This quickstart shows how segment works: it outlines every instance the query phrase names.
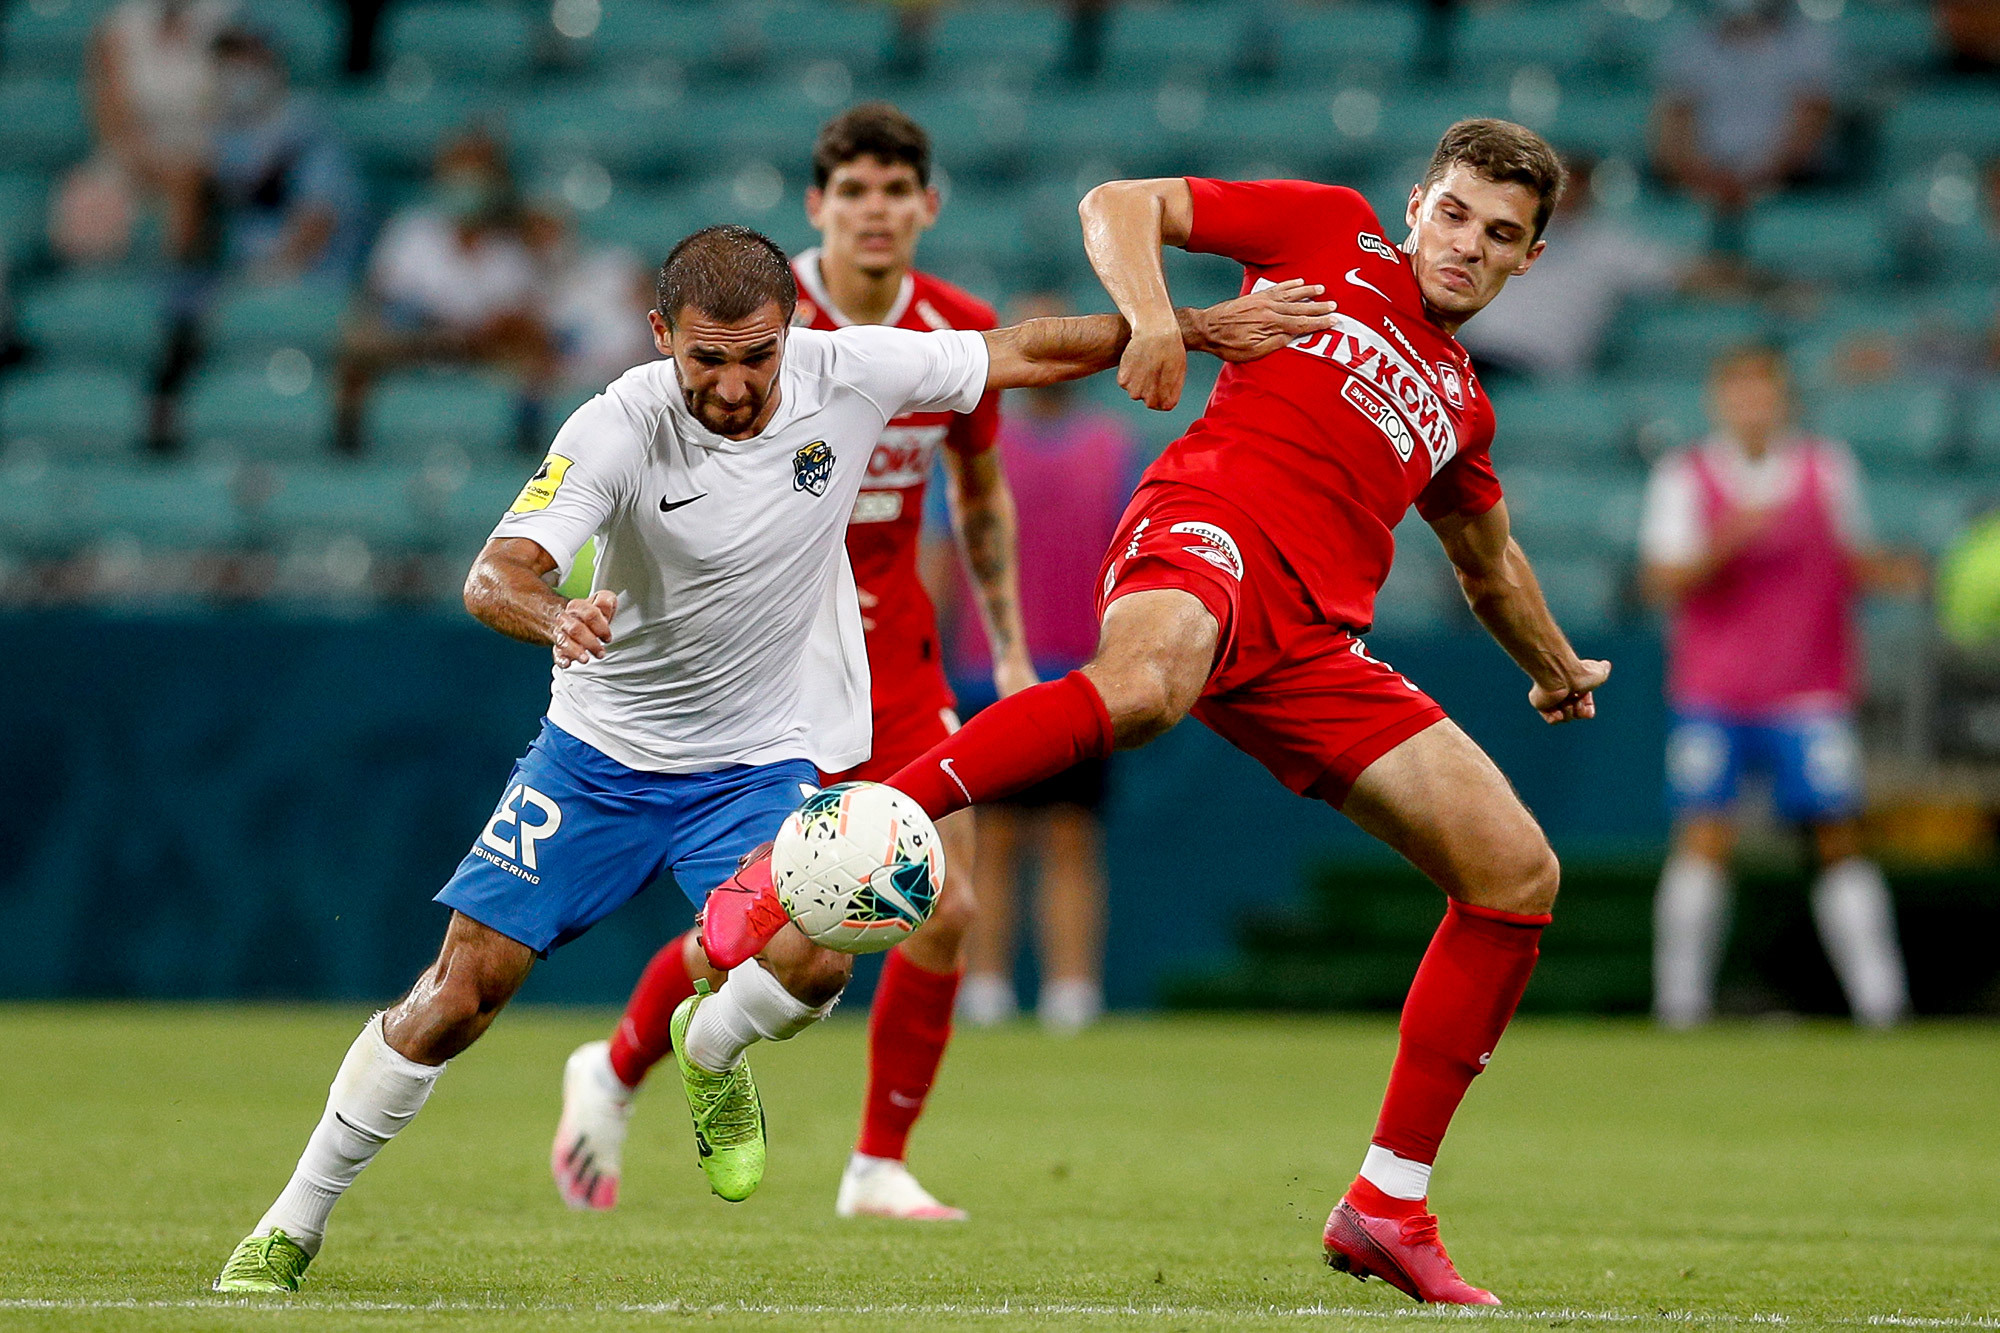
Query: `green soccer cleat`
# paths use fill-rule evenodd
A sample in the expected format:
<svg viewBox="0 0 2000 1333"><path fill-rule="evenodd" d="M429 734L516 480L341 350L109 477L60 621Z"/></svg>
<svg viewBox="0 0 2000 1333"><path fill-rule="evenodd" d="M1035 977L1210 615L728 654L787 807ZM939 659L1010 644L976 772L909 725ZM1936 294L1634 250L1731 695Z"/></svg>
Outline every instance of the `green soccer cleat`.
<svg viewBox="0 0 2000 1333"><path fill-rule="evenodd" d="M224 1293L289 1293L298 1291L302 1275L313 1257L281 1231L274 1230L267 1235L247 1237L239 1243L211 1287L214 1291Z"/></svg>
<svg viewBox="0 0 2000 1333"><path fill-rule="evenodd" d="M701 1165L714 1193L730 1203L746 1200L760 1184L766 1161L765 1126L761 1104L746 1061L740 1059L732 1070L718 1075L693 1063L686 1054L686 1035L695 1009L712 994L706 980L696 981L696 994L680 1003L670 1021L671 1039L693 1119L695 1139Z"/></svg>

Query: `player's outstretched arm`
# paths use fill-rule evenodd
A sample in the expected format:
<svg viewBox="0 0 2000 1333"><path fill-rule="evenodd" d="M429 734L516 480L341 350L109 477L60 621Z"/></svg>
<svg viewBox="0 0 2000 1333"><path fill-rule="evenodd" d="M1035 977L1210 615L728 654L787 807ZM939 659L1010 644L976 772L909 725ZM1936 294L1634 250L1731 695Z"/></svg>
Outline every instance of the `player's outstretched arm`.
<svg viewBox="0 0 2000 1333"><path fill-rule="evenodd" d="M1431 523L1452 563L1469 605L1488 632L1533 681L1528 701L1550 724L1595 717L1594 690L1606 683L1611 669L1607 661L1581 659L1554 620L1526 556L1512 537L1504 499L1477 517L1453 513Z"/></svg>
<svg viewBox="0 0 2000 1333"><path fill-rule="evenodd" d="M558 667L602 657L611 640L610 620L617 608L616 593L601 589L586 599L566 599L549 585L548 578L557 568L557 560L536 541L519 537L490 539L470 569L463 592L464 606L473 617L494 630L518 640L551 646Z"/></svg>
<svg viewBox="0 0 2000 1333"><path fill-rule="evenodd" d="M1121 315L1094 315L1032 320L984 333L989 355L987 390L1045 385L1086 376L1117 364L1130 339L1130 327ZM1248 361L1263 356L1297 338L1330 328L1335 305L1318 299L1323 288L1294 279L1203 309L1181 308L1174 311L1176 331L1183 349L1207 352L1227 361Z"/></svg>

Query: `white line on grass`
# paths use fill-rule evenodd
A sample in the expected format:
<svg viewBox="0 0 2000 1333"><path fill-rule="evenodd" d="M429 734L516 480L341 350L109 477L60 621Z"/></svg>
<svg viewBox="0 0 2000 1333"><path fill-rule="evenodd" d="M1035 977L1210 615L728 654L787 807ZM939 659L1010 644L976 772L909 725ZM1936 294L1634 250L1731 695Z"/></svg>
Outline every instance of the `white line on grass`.
<svg viewBox="0 0 2000 1333"><path fill-rule="evenodd" d="M241 1309L267 1312L508 1313L659 1315L742 1314L784 1316L1052 1317L1083 1316L1151 1319L1322 1318L1634 1323L1652 1321L1741 1325L1838 1325L1925 1329L2000 1330L2000 1316L1929 1317L1888 1314L1795 1317L1772 1313L1736 1313L1662 1309L1652 1312L1440 1306L1382 1309L1314 1305L1215 1308L1166 1305L1049 1302L852 1304L735 1302L571 1303L437 1301L415 1302L297 1298L219 1298L183 1300L0 1298L0 1310L152 1310Z"/></svg>

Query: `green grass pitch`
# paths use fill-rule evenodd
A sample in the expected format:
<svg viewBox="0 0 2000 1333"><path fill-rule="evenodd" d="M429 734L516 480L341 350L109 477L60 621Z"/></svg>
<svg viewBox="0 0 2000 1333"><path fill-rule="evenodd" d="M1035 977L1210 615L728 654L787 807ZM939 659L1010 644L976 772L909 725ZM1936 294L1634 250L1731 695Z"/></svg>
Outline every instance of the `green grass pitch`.
<svg viewBox="0 0 2000 1333"><path fill-rule="evenodd" d="M1875 1037L1829 1025L1737 1026L1681 1037L1622 1023L1523 1021L1470 1095L1434 1183L1446 1237L1463 1271L1510 1302L1494 1315L1427 1311L1379 1283L1359 1284L1320 1263L1317 1232L1363 1149L1395 1038L1388 1020L1120 1020L1068 1042L1022 1028L961 1034L916 1145L912 1165L941 1196L973 1211L959 1228L836 1221L830 1207L859 1102L863 1029L851 1016L753 1057L770 1115L771 1168L763 1191L740 1207L707 1196L675 1087L656 1083L638 1106L620 1210L602 1217L562 1209L545 1172L561 1063L571 1046L608 1029L607 1013L515 1011L446 1074L425 1113L351 1191L299 1298L223 1301L206 1283L284 1180L364 1010L353 1007L0 1007L0 1327L44 1329L1046 1329L1374 1329L1470 1318L1486 1326L2000 1328L2000 1028L1941 1024Z"/></svg>

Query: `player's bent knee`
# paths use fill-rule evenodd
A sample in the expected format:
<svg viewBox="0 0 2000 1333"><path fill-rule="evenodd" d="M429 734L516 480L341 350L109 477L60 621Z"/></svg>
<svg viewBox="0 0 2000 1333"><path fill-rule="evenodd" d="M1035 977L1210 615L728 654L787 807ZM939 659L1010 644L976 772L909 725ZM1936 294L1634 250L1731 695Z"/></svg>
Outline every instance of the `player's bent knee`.
<svg viewBox="0 0 2000 1333"><path fill-rule="evenodd" d="M1544 838L1538 836L1533 845L1517 858L1503 858L1507 872L1495 878L1491 900L1483 904L1500 910L1527 915L1544 915L1552 911L1560 889L1560 862Z"/></svg>

